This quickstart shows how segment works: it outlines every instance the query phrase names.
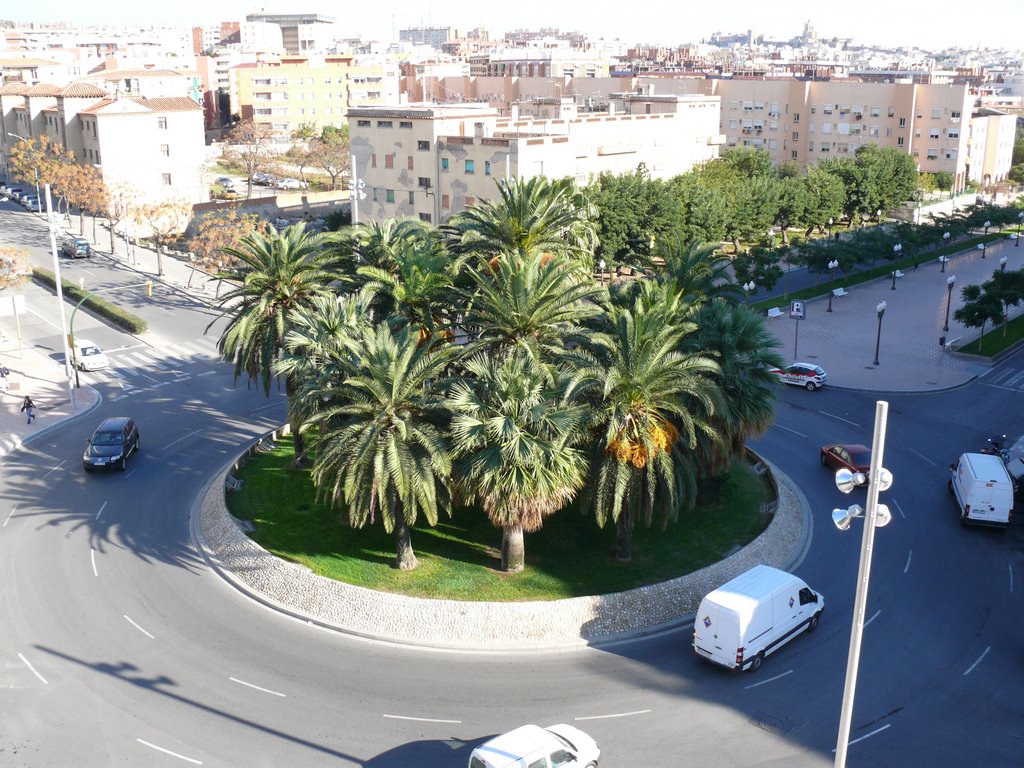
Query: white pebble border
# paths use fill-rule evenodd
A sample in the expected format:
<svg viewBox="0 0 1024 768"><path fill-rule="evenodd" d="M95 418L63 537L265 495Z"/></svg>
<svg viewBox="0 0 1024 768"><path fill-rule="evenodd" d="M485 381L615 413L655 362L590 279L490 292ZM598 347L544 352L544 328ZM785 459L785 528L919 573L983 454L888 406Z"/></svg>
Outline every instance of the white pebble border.
<svg viewBox="0 0 1024 768"><path fill-rule="evenodd" d="M225 479L235 464L216 475L193 509L192 526L197 545L217 571L240 590L267 605L308 622L355 635L411 645L474 650L533 649L541 650L594 645L678 627L690 623L703 595L759 562L787 569L799 561L809 543L810 521L806 500L788 478L769 464L778 492L778 504L771 523L752 543L721 561L680 578L623 592L550 601L495 603L424 599L374 591L315 575L306 568L278 559L250 539L228 512L225 500Z"/></svg>

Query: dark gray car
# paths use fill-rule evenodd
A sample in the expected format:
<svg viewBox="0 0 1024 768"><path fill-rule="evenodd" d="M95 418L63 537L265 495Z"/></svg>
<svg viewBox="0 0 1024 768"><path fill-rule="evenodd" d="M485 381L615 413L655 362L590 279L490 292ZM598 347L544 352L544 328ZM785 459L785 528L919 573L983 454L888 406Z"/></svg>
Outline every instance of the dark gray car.
<svg viewBox="0 0 1024 768"><path fill-rule="evenodd" d="M128 457L140 448L139 431L135 422L130 417L110 417L101 422L88 441L83 457L83 468L88 472L98 469L116 468L121 471L125 470Z"/></svg>

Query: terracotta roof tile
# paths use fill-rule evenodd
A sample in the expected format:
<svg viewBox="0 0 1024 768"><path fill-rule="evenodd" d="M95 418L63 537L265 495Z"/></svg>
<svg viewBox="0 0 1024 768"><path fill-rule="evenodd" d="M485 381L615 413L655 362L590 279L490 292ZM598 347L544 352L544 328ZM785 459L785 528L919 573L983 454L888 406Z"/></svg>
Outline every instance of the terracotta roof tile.
<svg viewBox="0 0 1024 768"><path fill-rule="evenodd" d="M84 98L103 98L108 95L106 91L99 87L87 82L77 81L67 86L61 90L61 95L65 97Z"/></svg>
<svg viewBox="0 0 1024 768"><path fill-rule="evenodd" d="M61 89L54 85L47 83L41 83L34 86L27 91L27 95L32 96L55 96L59 95Z"/></svg>
<svg viewBox="0 0 1024 768"><path fill-rule="evenodd" d="M12 82L0 87L0 95L22 95L28 92L29 86L22 82Z"/></svg>
<svg viewBox="0 0 1024 768"><path fill-rule="evenodd" d="M187 97L166 97L160 98L141 99L140 101L151 110L155 112L174 111L202 111L202 106L193 100Z"/></svg>

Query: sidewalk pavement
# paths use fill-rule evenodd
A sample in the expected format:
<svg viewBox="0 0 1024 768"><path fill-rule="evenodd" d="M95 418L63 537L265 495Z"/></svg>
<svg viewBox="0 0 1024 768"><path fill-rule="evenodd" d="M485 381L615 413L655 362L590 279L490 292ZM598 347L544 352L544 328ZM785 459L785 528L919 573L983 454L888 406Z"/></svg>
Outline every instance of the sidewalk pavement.
<svg viewBox="0 0 1024 768"><path fill-rule="evenodd" d="M779 302L782 317L765 321L780 342L780 351L785 359L815 363L825 369L830 387L885 392L937 391L962 385L986 371L989 366L974 359L964 359L951 350L980 337L979 329L969 329L953 320L953 313L961 304L961 288L971 284L980 284L1000 268L1000 259L1006 257L1006 269L1024 268L1024 247L1017 247L1012 239L989 242L983 260L982 251L972 248L952 254L943 274L939 260L929 255L916 267L905 268L893 291L891 276L849 287L845 296L831 298L832 313L828 313L828 296L805 301L805 320L790 320L788 303ZM878 304L886 301L879 334ZM956 280L950 295L946 280L955 274ZM949 298L949 332L943 331ZM1021 313L1021 309L1011 309L1011 319ZM878 365L874 364L876 343L878 347ZM946 347L938 342L945 335Z"/></svg>

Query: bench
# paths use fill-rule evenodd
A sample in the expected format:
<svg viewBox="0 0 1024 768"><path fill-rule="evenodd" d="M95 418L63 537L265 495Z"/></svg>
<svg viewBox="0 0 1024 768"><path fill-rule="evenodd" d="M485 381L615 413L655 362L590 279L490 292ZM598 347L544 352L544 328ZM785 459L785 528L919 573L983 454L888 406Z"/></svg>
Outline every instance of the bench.
<svg viewBox="0 0 1024 768"><path fill-rule="evenodd" d="M771 307L767 312L767 318L777 318L783 316L783 311L778 307Z"/></svg>
<svg viewBox="0 0 1024 768"><path fill-rule="evenodd" d="M234 477L227 475L225 479L225 484L228 490L233 491L240 490L243 484L243 481Z"/></svg>
<svg viewBox="0 0 1024 768"><path fill-rule="evenodd" d="M950 261L950 258L946 256L941 256L937 258L940 263L946 263Z"/></svg>
<svg viewBox="0 0 1024 768"><path fill-rule="evenodd" d="M901 278L905 275L904 274L900 269L896 269L898 270L895 270L895 277L897 278Z"/></svg>
<svg viewBox="0 0 1024 768"><path fill-rule="evenodd" d="M832 293L834 297L840 297L848 295L848 291L846 291L844 287L840 287L833 290Z"/></svg>

